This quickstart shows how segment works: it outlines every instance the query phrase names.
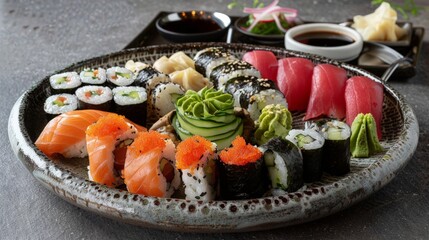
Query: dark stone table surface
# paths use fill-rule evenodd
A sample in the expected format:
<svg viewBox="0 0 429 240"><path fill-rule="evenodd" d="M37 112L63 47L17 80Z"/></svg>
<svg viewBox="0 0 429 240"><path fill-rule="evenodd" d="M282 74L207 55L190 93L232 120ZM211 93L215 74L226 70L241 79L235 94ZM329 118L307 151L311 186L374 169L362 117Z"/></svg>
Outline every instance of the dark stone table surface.
<svg viewBox="0 0 429 240"><path fill-rule="evenodd" d="M259 238L268 239L429 239L429 72L429 33L425 37L415 76L407 80L394 81L389 84L404 95L407 101L413 108L418 119L420 127L419 142L417 150L407 166L385 187L365 200L341 212L316 221L286 228L267 231L231 234L199 234L172 232L141 228L105 218L93 213L82 210L64 201L38 183L12 152L7 133L9 113L14 103L22 93L44 77L77 61L120 50L126 46L156 15L160 11L175 11L197 9L223 12L232 15L243 15L239 9L228 10L226 6L230 1L218 0L203 1L199 0L180 1L158 0L125 1L103 0L98 1L40 0L1 0L0 5L0 77L1 127L2 131L0 150L1 154L0 189L0 239L255 239ZM374 9L369 0L358 1L346 0L305 0L301 1L281 1L280 5L293 7L300 10L300 16L306 20L340 22L355 15L369 13ZM429 25L429 11L427 6L426 11L411 19L414 25L425 27ZM415 2L428 5L427 1L421 0Z"/></svg>

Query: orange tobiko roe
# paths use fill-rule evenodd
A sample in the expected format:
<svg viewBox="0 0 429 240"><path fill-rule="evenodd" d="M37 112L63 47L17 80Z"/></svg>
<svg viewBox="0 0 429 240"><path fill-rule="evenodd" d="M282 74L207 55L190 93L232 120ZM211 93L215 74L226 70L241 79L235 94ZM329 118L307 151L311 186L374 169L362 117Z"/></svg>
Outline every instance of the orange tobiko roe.
<svg viewBox="0 0 429 240"><path fill-rule="evenodd" d="M188 169L192 170L196 168L202 157L206 154L210 155L214 154L213 147L212 143L208 140L200 136L195 135L179 143L176 149L176 167L179 169Z"/></svg>
<svg viewBox="0 0 429 240"><path fill-rule="evenodd" d="M151 130L148 132L139 132L137 137L136 137L133 142L130 146L129 145L127 150L132 152L135 154L141 153L145 153L149 151L157 149L161 151L166 147L166 143L165 141L168 137L167 135L163 134L160 133L156 131Z"/></svg>
<svg viewBox="0 0 429 240"><path fill-rule="evenodd" d="M124 116L119 115L114 113L110 113L98 119L96 123L89 126L88 127L86 131L86 134L90 136L98 136L100 137L109 135L115 138L120 135L129 128L129 127Z"/></svg>
<svg viewBox="0 0 429 240"><path fill-rule="evenodd" d="M245 165L249 163L255 162L262 157L261 151L256 147L250 144L246 144L244 137L238 136L232 141L232 147L222 150L220 154L219 153L220 160L226 164L234 165L238 165L240 166Z"/></svg>

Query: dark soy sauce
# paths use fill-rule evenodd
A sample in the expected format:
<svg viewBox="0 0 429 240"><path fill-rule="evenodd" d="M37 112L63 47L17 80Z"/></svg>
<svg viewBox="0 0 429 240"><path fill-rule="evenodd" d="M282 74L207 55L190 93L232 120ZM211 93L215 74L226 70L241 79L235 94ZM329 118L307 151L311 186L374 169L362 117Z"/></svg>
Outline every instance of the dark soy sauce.
<svg viewBox="0 0 429 240"><path fill-rule="evenodd" d="M165 23L163 27L167 30L174 32L188 34L192 34L208 32L219 30L221 29L221 28L217 22L211 19L190 18L188 19L182 19L179 21L174 21Z"/></svg>
<svg viewBox="0 0 429 240"><path fill-rule="evenodd" d="M321 32L310 32L301 34L294 37L295 40L301 43L314 46L327 47L333 47L342 46L350 44L354 42L354 39L348 36L339 33L333 32L323 31L319 31Z"/></svg>

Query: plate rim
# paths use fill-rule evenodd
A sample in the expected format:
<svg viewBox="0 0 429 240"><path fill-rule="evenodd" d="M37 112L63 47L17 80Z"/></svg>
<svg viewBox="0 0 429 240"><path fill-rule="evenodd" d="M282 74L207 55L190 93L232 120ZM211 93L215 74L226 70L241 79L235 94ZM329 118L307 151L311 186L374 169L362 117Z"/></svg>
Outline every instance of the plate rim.
<svg viewBox="0 0 429 240"><path fill-rule="evenodd" d="M129 194L125 191L109 188L78 177L72 173L57 166L36 148L25 130L23 119L24 109L23 103L30 93L49 76L35 84L18 98L10 113L8 125L8 134L14 153L39 182L57 195L69 202L81 208L112 218L117 219L133 224L154 228L190 232L237 232L276 228L282 226L292 225L317 219L334 213L346 208L370 195L390 182L411 158L417 148L419 127L416 117L412 109L406 102L402 95L385 83L385 90L397 100L404 119L404 129L396 143L386 152L385 156L397 155L403 160L391 162L387 159L379 164L374 164L368 167L368 176L375 175L375 180L371 181L367 179L359 185L363 190L356 192L353 198L347 197L336 206L330 205L331 209L307 218L297 215L283 216L289 208L299 209L300 200L312 203L316 197L326 200L323 196L336 189L344 191L344 186L337 186L333 183L325 186L325 193L299 193L303 195L310 194L301 198L294 193L279 197L268 197L258 199L258 203L253 204L251 200L225 201L215 201L204 203L190 200L147 197L133 194ZM80 61L55 72L64 71L101 58L111 58L119 55L162 48L195 47L220 45L243 48L248 47L273 50L285 53L292 53L297 56L301 54L308 55L275 47L258 46L250 44L200 43L188 43L184 44L167 44L123 50ZM352 65L318 57L317 60L335 62L346 69L369 77L374 80L379 81L373 74ZM210 222L197 222L204 218L212 215L221 218L230 224L222 224L219 220L217 225ZM173 214L162 215L158 206L169 206L174 209ZM111 194L119 199L125 199L118 202L106 202L106 194ZM260 215L267 214L274 216L272 222L258 220ZM409 147L410 151L397 153L393 150L400 148L401 143ZM246 205L255 207L255 212L247 212L240 207ZM354 173L344 178L356 182L359 174ZM390 170L388 176L376 168L382 165ZM238 218L248 217L250 222L234 223ZM86 189L87 199L78 198L82 193L82 188ZM71 188L64 183L74 184ZM369 184L376 181L378 185ZM204 209L210 210L207 215ZM184 216L188 218L183 222ZM270 210L265 208L271 206ZM276 205L276 201L281 203Z"/></svg>

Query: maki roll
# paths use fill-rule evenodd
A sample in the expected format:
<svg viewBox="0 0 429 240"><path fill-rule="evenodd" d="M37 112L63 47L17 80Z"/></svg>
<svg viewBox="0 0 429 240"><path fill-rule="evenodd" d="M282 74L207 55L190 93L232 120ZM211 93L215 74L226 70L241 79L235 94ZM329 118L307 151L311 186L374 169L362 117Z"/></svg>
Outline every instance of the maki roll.
<svg viewBox="0 0 429 240"><path fill-rule="evenodd" d="M106 73L108 82L110 87L113 88L119 86L128 86L133 84L135 79L135 77L134 73L130 70L126 68L122 67L119 67L115 66L117 67L112 67L107 69Z"/></svg>
<svg viewBox="0 0 429 240"><path fill-rule="evenodd" d="M102 68L92 69L94 68L85 68L84 70L80 72L80 76L81 80L84 85L101 85L105 83L106 81L106 70Z"/></svg>
<svg viewBox="0 0 429 240"><path fill-rule="evenodd" d="M260 114L263 108L268 105L273 104L280 104L287 107L287 103L285 97L276 87L274 82L268 79L259 78L255 76L247 76L241 76L235 77L229 80L225 85L224 91L229 93L234 96L234 105L237 107L241 107L245 109L249 112L251 117L254 121L258 120Z"/></svg>
<svg viewBox="0 0 429 240"><path fill-rule="evenodd" d="M176 159L176 167L182 171L182 180L185 187L186 200L198 200L207 201L214 200L216 195L215 191L216 187L216 169L215 158L216 144L215 144L200 136L192 136L178 144L175 157Z"/></svg>
<svg viewBox="0 0 429 240"><path fill-rule="evenodd" d="M194 58L195 63L195 70L202 74L208 78L210 75L212 70L216 67L226 62L236 60L236 57L227 52L226 50L221 47L210 47L202 50L198 52L197 53Z"/></svg>
<svg viewBox="0 0 429 240"><path fill-rule="evenodd" d="M325 143L323 151L323 166L325 171L332 175L337 175L335 176L343 175L350 172L350 157L351 159L350 144L351 130L349 126L344 122L336 120L330 120L323 124L320 131L322 135L325 139Z"/></svg>
<svg viewBox="0 0 429 240"><path fill-rule="evenodd" d="M303 158L300 149L295 144L288 140L281 138L273 138L265 144L259 147L263 153L263 157L266 168L267 167L272 189L290 192L294 192L303 186Z"/></svg>
<svg viewBox="0 0 429 240"><path fill-rule="evenodd" d="M123 173L124 181L129 192L137 194L143 194L147 196L166 197L171 197L180 186L180 174L175 165L175 145L167 136L154 131L147 132L139 132L133 142L127 149Z"/></svg>
<svg viewBox="0 0 429 240"><path fill-rule="evenodd" d="M298 146L301 151L303 158L303 168L304 182L311 182L318 181L321 179L323 172L322 158L323 148L325 141L324 137L318 132L316 130L310 129L303 130L297 129L291 129L286 137L286 139L294 143Z"/></svg>
<svg viewBox="0 0 429 240"><path fill-rule="evenodd" d="M107 87L90 85L81 87L76 90L76 95L79 101L79 107L82 109L93 109L105 111L110 111L112 98L113 98L111 89Z"/></svg>
<svg viewBox="0 0 429 240"><path fill-rule="evenodd" d="M185 92L184 88L180 85L175 83L170 82L168 83L160 83L151 91L150 108L149 113L156 119L158 119L166 114L171 111L175 109L173 97L175 95L183 95Z"/></svg>
<svg viewBox="0 0 429 240"><path fill-rule="evenodd" d="M244 61L240 60L233 60L235 61L226 62L214 68L211 72L209 76L210 81L214 83L212 84L219 89L222 89L227 81L235 77L247 75L248 76L254 76L260 78L261 76L260 72L254 67L250 64Z"/></svg>
<svg viewBox="0 0 429 240"><path fill-rule="evenodd" d="M44 110L48 117L48 119L51 119L56 116L60 114L75 110L78 108L78 101L76 96L71 94L56 94L58 95L53 95L49 97L45 100L44 106Z"/></svg>
<svg viewBox="0 0 429 240"><path fill-rule="evenodd" d="M220 160L219 163L219 172L220 190L222 198L230 200L237 199L245 199L261 197L265 192L267 188L264 175L264 167L262 153L258 148L250 144L246 144L245 139L238 135L233 142L232 140L232 147L222 150L219 155Z"/></svg>
<svg viewBox="0 0 429 240"><path fill-rule="evenodd" d="M147 90L148 96L150 92L158 83L160 83L170 82L169 76L165 74L160 72L154 68L148 65L147 65L142 69L141 69L135 80L135 85L142 87L143 87Z"/></svg>
<svg viewBox="0 0 429 240"><path fill-rule="evenodd" d="M147 94L145 89L141 87L128 86L126 87L117 87L112 90L113 96L114 106L115 112L126 117L134 122L143 126L145 126L146 122L147 100Z"/></svg>
<svg viewBox="0 0 429 240"><path fill-rule="evenodd" d="M81 85L81 81L78 74L75 72L64 72L66 73L56 74L51 76L49 80L51 88L53 94L68 93L72 94Z"/></svg>

